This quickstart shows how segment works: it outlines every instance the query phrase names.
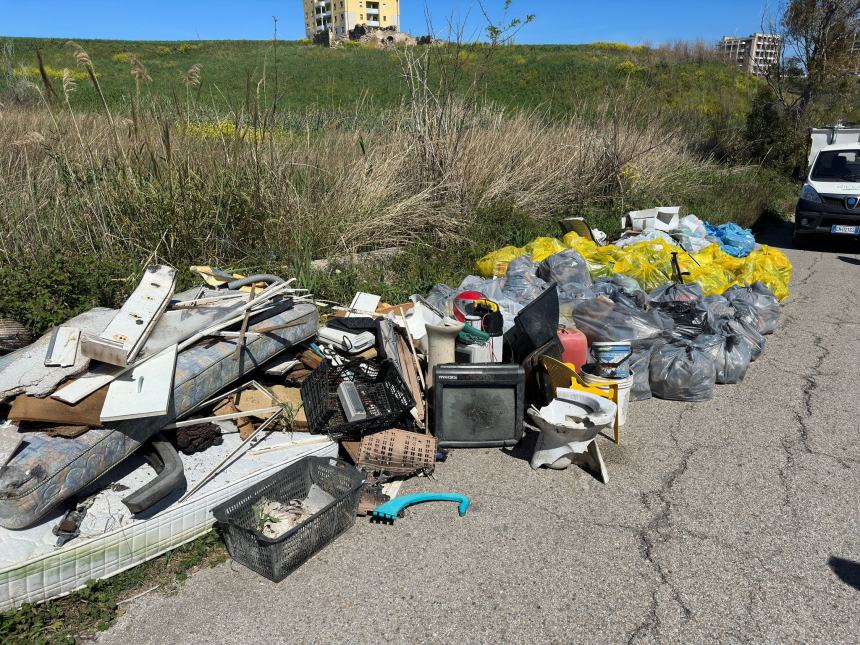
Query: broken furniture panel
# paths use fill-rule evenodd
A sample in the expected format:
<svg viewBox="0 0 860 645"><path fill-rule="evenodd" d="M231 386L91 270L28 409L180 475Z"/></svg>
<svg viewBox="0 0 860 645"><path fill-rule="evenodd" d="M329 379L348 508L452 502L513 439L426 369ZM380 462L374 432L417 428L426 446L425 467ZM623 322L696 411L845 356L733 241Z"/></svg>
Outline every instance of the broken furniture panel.
<svg viewBox="0 0 860 645"><path fill-rule="evenodd" d="M173 375L176 362L177 346L173 345L149 359L137 364L130 370L110 383L101 414L101 423L131 419L167 415L173 383Z"/></svg>
<svg viewBox="0 0 860 645"><path fill-rule="evenodd" d="M90 358L121 367L125 367L135 359L173 295L176 286L177 274L174 268L163 265L147 267L141 282L105 330L100 335L82 334L80 346L82 354Z"/></svg>

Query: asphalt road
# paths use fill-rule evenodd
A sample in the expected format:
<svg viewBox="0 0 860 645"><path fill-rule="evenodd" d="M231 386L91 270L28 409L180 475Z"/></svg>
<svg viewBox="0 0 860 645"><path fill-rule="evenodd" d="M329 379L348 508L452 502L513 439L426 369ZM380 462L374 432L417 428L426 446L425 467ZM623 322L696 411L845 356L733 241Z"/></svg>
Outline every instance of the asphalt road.
<svg viewBox="0 0 860 645"><path fill-rule="evenodd" d="M115 626L99 638L103 643L364 642L721 642L857 642L860 635L860 448L858 437L857 365L860 360L860 246L802 251L792 250L784 227L766 234L772 244L785 247L794 265L792 294L785 304L780 326L740 386L719 386L713 401L698 405L655 400L633 404L621 447L600 439L611 482L603 486L582 469L533 472L521 451L456 450L432 480L409 481L404 491L459 491L471 496L474 505L463 519L449 503L416 507L391 527L362 521L281 584L273 584L232 562L193 575L175 596L151 594L129 604Z"/></svg>

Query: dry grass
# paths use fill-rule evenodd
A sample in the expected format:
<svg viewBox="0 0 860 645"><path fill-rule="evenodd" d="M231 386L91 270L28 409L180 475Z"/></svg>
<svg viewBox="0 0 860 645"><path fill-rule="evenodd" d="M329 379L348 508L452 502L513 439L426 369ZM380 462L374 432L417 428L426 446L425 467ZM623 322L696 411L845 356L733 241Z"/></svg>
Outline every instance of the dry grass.
<svg viewBox="0 0 860 645"><path fill-rule="evenodd" d="M185 103L166 114L160 103L140 104L139 85L150 78L139 60L129 58L138 96L132 118L112 115L104 99L102 115L76 113L68 100L77 85L68 73L63 74L63 101L43 101L30 107L8 104L0 113L0 252L8 263L24 257L34 261L60 248L141 260L155 256L178 265L205 262L235 265L254 258L335 258L361 251L426 243L442 248L489 210L510 210L538 221L612 205L623 209L638 197L673 199L698 192L700 182L718 166L692 153L690 134L651 108L647 97L623 94L596 111L590 103L587 116L552 120L540 111L508 113L497 106L455 93L450 76L432 74L429 50L403 53L402 68L410 93L404 104L371 126L357 118L352 127L326 122L323 114L281 127L250 92L243 108L216 124L189 91L199 83L201 67L197 64L181 75L186 88ZM76 60L101 96L94 64L81 46L70 42ZM427 80L441 77L436 87Z"/></svg>
<svg viewBox="0 0 860 645"><path fill-rule="evenodd" d="M135 249L175 260L233 261L250 247L310 250L314 257L408 244L421 239L448 240L483 209L505 206L540 219L599 204L624 187L626 167L648 169L637 177L656 187L678 170L700 162L686 153L684 141L657 124L645 129L612 122L618 115L607 108L606 123L591 126L576 120L550 123L537 114L508 115L490 105L472 110L457 102L449 113L456 126L439 130L429 139L417 128L412 112L406 108L377 131L307 130L279 137L257 126L238 129L214 139L183 135L183 125L153 116L134 122L119 117L113 123L100 116L33 108L8 108L3 111L0 145L0 251L9 260L19 253L38 254L73 240L79 248L95 252Z"/></svg>

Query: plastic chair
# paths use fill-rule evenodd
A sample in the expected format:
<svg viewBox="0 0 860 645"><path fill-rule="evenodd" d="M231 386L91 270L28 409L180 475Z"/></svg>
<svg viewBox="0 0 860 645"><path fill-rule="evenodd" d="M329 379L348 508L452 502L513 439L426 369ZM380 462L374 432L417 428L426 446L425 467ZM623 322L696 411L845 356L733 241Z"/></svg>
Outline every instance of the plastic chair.
<svg viewBox="0 0 860 645"><path fill-rule="evenodd" d="M553 397L556 397L557 387L568 388L604 397L619 405L617 383L599 387L588 385L583 382L572 364L568 364L548 356L543 356L542 361L543 367L547 372ZM614 442L620 446L620 434L619 415L617 411L614 426Z"/></svg>

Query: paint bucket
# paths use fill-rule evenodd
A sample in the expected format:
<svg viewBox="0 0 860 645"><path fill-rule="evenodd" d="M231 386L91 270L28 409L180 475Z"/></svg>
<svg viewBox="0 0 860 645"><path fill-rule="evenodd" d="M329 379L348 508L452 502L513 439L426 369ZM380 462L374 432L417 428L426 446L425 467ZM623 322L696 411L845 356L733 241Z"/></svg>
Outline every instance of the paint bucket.
<svg viewBox="0 0 860 645"><path fill-rule="evenodd" d="M627 409L634 380L634 374L631 370L628 377L621 379L609 379L597 376L591 371L596 367L593 365L585 365L580 375L583 384L604 390L609 394L611 390L607 386L611 384L618 386L618 396L617 407L618 423L619 427L623 427L626 423Z"/></svg>
<svg viewBox="0 0 860 645"><path fill-rule="evenodd" d="M594 376L611 379L625 379L630 376L631 341L620 341L618 342L594 342L591 346L591 350L594 357Z"/></svg>

